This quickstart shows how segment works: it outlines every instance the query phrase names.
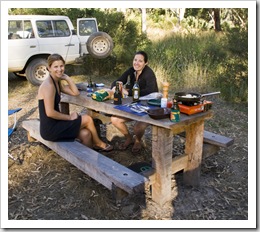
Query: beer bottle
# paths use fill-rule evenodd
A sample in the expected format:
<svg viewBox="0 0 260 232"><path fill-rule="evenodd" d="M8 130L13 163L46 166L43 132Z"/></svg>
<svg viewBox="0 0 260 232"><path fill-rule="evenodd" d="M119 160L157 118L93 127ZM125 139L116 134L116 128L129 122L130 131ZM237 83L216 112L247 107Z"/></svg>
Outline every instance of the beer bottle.
<svg viewBox="0 0 260 232"><path fill-rule="evenodd" d="M175 122L179 122L180 120L180 111L178 103L176 99L173 99L173 105L171 109L170 117L170 121Z"/></svg>
<svg viewBox="0 0 260 232"><path fill-rule="evenodd" d="M132 90L132 94L133 100L134 102L139 100L140 94L140 90L139 86L138 81L135 81L135 83Z"/></svg>
<svg viewBox="0 0 260 232"><path fill-rule="evenodd" d="M129 92L131 86L130 75L128 75L126 84L124 86L125 89Z"/></svg>
<svg viewBox="0 0 260 232"><path fill-rule="evenodd" d="M122 94L120 90L119 85L121 83L117 82L116 81L116 86L114 96L114 103L115 105L119 105L122 104Z"/></svg>

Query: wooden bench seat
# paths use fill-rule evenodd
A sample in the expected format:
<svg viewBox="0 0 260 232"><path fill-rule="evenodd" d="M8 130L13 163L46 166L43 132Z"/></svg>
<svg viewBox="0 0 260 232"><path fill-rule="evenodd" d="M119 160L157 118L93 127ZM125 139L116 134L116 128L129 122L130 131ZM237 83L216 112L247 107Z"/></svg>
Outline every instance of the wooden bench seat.
<svg viewBox="0 0 260 232"><path fill-rule="evenodd" d="M203 141L204 142L203 147L203 159L215 154L220 150L220 147L225 148L229 147L230 146L234 143L234 139L221 135L207 131L204 130ZM179 135L183 137L185 137L185 133L180 133Z"/></svg>
<svg viewBox="0 0 260 232"><path fill-rule="evenodd" d="M115 189L119 188L130 194L137 192L145 191L145 185L149 183L149 180L145 177L131 170L107 157L91 149L76 141L72 142L53 142L45 140L40 136L39 129L39 120L35 119L30 120L24 121L22 123L23 128L28 131L28 138L32 137L33 138L42 143L54 151L69 162L88 175L109 189L114 191Z"/></svg>

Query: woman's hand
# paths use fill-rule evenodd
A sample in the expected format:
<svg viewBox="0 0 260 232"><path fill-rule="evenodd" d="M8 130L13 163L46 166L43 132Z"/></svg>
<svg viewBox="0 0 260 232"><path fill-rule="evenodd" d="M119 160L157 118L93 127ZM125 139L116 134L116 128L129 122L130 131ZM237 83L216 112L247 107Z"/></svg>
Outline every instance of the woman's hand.
<svg viewBox="0 0 260 232"><path fill-rule="evenodd" d="M67 81L68 79L69 78L70 78L68 75L64 74L59 78L62 80L63 80Z"/></svg>
<svg viewBox="0 0 260 232"><path fill-rule="evenodd" d="M78 116L78 113L74 112L70 114L70 120L74 120L78 118L79 114Z"/></svg>

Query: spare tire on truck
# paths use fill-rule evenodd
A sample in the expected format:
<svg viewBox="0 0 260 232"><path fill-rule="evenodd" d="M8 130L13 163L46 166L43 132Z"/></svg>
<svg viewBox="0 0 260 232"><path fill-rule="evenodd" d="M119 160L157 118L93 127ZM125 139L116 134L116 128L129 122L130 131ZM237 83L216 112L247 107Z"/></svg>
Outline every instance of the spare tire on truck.
<svg viewBox="0 0 260 232"><path fill-rule="evenodd" d="M106 33L104 32L96 32L92 34L91 34L86 43L87 48L88 52L91 56L95 58L102 59L107 57L112 53L113 47L114 47L112 38Z"/></svg>

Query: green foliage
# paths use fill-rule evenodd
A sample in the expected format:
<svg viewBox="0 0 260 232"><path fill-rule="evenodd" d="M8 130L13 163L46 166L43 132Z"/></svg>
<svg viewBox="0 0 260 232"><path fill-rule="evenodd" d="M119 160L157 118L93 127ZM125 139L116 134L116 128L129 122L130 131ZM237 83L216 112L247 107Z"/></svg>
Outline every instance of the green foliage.
<svg viewBox="0 0 260 232"><path fill-rule="evenodd" d="M248 35L247 31L234 29L226 33L226 37L223 41L223 49L226 53L225 59L222 59L220 64L219 70L216 77L214 85L219 87L222 91L227 100L230 100L238 102L247 102L248 96Z"/></svg>
<svg viewBox="0 0 260 232"><path fill-rule="evenodd" d="M97 18L99 30L106 32L112 37L114 44L114 49L112 55L105 59L95 59L89 56L85 58L84 65L76 69L82 74L104 76L118 76L127 68L131 66L134 53L138 50L144 50L148 53L149 59L149 66L155 71L158 81L160 87L161 82L166 80L170 82L172 91L195 91L202 92L221 91L221 96L226 100L236 102L247 102L248 90L248 10L236 8L234 9L221 9L221 25L223 33L217 33L213 31L212 9L186 8L185 17L179 26L177 10L169 9L147 9L147 23L149 30L149 35L142 34L141 29L141 14L140 9L127 9L125 13L118 12L114 9L100 9L88 8L84 9L74 8L39 8L37 9L15 8L9 10L9 14L34 14L57 15L67 15L72 21L75 27L77 18L82 17L93 17ZM161 36L162 31L167 36Z"/></svg>

